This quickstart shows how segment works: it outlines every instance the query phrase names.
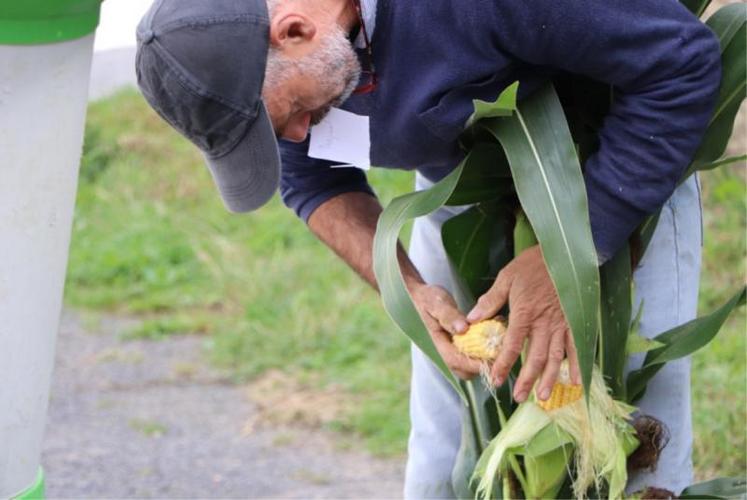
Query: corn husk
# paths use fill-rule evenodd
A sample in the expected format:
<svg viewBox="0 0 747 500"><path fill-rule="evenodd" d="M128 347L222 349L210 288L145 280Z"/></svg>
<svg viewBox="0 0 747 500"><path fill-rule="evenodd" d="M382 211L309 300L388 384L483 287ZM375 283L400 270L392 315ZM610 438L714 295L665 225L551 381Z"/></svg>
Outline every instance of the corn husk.
<svg viewBox="0 0 747 500"><path fill-rule="evenodd" d="M550 416L556 424L573 438L575 445L575 476L573 480L574 495L578 498L583 498L590 487L602 488L602 479L607 485L609 498L621 498L627 478L626 461L626 441L636 433L630 422L630 415L635 409L631 406L615 400L609 395L607 387L599 370L595 368L592 378L588 408L584 398L550 412ZM567 364L561 371L561 378L567 377Z"/></svg>
<svg viewBox="0 0 747 500"><path fill-rule="evenodd" d="M516 409L501 431L490 443L484 451L475 467L473 478L479 480L476 491L476 498L490 498L490 494L495 486L495 481L505 473L508 458L508 452L516 448L524 447L543 429L551 423L550 415L532 402L525 402Z"/></svg>
<svg viewBox="0 0 747 500"><path fill-rule="evenodd" d="M489 498L495 481L506 474L511 455L524 455L522 487L527 498L546 498L556 495L564 477L563 468L570 472L570 464L573 460L573 489L575 498L585 498L589 489L595 486L600 492L606 486L608 498L621 498L627 480L626 457L635 447L635 431L629 422L630 414L635 408L611 398L600 372L595 368L592 378L588 406L584 397L556 409L545 411L533 399L522 403L511 416L502 429L486 449L478 462L473 479L478 480L476 498ZM570 383L567 363L563 363L558 383Z"/></svg>

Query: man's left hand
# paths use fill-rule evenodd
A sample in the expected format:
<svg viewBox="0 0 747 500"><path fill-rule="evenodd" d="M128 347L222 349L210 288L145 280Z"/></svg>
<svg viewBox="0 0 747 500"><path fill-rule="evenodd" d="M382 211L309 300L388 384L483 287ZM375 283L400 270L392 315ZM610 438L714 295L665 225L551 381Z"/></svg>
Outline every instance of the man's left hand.
<svg viewBox="0 0 747 500"><path fill-rule="evenodd" d="M491 318L508 302L510 309L507 331L503 340L499 355L491 368L491 376L496 385L501 385L506 379L513 365L523 350L525 340L528 340L527 354L514 388L514 398L520 402L526 400L536 381L540 377L536 392L541 401L549 398L563 359L568 356L571 379L573 383L580 384L580 375L574 343L559 302L558 296L546 267L538 244L525 250L500 271L493 285L480 299L466 318L472 323Z"/></svg>

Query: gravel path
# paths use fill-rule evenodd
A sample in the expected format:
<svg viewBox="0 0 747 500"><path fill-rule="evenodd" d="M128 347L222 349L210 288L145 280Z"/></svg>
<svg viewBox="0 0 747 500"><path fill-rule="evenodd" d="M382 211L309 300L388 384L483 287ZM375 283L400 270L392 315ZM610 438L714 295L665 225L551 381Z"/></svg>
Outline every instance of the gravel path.
<svg viewBox="0 0 747 500"><path fill-rule="evenodd" d="M338 436L318 429L249 427L246 423L255 421L260 407L248 397L246 387L231 384L224 375L211 368L201 356L203 336L178 336L159 341L122 340L121 332L133 322L115 318L106 318L89 328L75 313L65 312L62 317L42 462L47 475L48 498L233 498L401 498L403 464L401 460L380 460L361 452L341 450Z"/></svg>

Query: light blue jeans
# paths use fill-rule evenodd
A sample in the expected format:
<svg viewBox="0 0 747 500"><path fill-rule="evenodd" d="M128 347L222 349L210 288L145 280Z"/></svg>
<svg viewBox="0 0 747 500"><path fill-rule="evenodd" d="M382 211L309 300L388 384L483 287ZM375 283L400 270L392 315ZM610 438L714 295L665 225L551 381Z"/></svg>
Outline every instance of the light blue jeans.
<svg viewBox="0 0 747 500"><path fill-rule="evenodd" d="M640 331L645 336L651 337L694 318L696 313L701 254L702 232L698 180L693 176L679 187L665 205L653 238L634 275L635 288L634 311L644 302ZM404 494L407 499L435 498L452 498L451 474L461 437L460 402L456 393L419 349L413 346L410 406L411 430L409 438ZM690 358L668 363L650 382L645 396L637 403L642 412L660 419L670 431L671 439L661 455L656 472L637 473L630 478L627 489L630 493L650 486L665 488L677 494L692 482L692 436L690 394ZM459 212L460 208L444 207L435 213L417 220L414 224L409 255L428 283L441 285L450 291L453 287L446 256L441 242L440 229L443 222ZM627 370L640 366L644 355L631 356ZM422 189L431 186L428 181L418 175L415 188Z"/></svg>

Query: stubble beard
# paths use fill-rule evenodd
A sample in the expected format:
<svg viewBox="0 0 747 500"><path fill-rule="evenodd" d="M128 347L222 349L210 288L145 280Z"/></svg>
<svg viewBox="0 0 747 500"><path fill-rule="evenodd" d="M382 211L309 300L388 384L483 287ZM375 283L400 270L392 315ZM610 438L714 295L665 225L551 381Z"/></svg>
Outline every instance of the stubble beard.
<svg viewBox="0 0 747 500"><path fill-rule="evenodd" d="M332 30L323 37L318 48L313 52L299 59L292 59L285 56L281 50L271 47L268 53L263 90L263 96L273 92L288 79L297 76L311 82L315 82L317 87L327 100L327 105L312 112L311 125L319 123L332 107L339 106L351 95L361 75L361 67L356 54L344 31L338 26L333 26ZM340 93L341 82L343 89Z"/></svg>

